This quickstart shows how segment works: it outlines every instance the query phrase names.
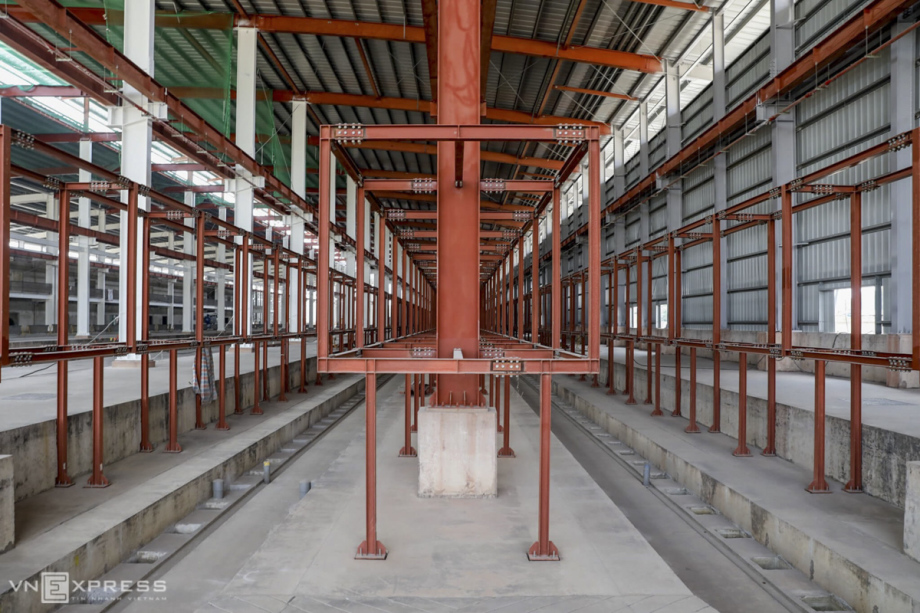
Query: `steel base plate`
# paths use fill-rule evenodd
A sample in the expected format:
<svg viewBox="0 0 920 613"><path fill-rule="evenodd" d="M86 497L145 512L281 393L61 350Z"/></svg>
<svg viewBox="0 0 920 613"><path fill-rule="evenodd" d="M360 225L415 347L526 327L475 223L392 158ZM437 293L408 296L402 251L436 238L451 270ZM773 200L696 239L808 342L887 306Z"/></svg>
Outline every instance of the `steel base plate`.
<svg viewBox="0 0 920 613"><path fill-rule="evenodd" d="M548 544L548 554L542 554L538 553L540 549L539 542L535 542L531 547L527 554L530 561L560 561L559 551L551 540Z"/></svg>
<svg viewBox="0 0 920 613"><path fill-rule="evenodd" d="M368 550L367 541L363 541L356 552L355 559L358 560L385 560L388 554L387 550L380 541L376 541L376 547L374 552L369 552Z"/></svg>

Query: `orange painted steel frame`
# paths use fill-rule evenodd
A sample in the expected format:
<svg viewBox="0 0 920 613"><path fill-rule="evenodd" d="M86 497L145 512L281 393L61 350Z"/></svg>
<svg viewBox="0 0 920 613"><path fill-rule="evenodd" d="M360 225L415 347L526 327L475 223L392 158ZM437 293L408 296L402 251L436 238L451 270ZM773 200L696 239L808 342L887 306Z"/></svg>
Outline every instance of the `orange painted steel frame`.
<svg viewBox="0 0 920 613"><path fill-rule="evenodd" d="M719 431L718 356L724 351L739 352L741 394L746 396L748 355L766 356L768 386L766 442L762 455L776 456L776 359L813 360L815 364L815 406L814 477L807 490L818 494L831 491L824 476L825 431L824 380L827 362L849 363L851 367L851 395L850 477L843 491L862 492L862 463L861 370L863 366L883 367L895 371L916 370L920 334L915 334L912 354L862 351L862 333L858 326L852 330L850 349L829 349L794 345L792 336L793 266L792 249L782 249L780 259L782 278L778 305L776 281L777 223L782 244L793 245L792 219L794 214L832 201L844 199L850 202L851 284L855 289L861 286L862 192L906 178L912 178L914 207L920 207L920 129L915 129L782 186L775 188L673 231L668 235L618 254L606 264L616 273L622 260L627 271L626 302L629 306L629 269L632 262L636 263L638 288L641 297L641 260L667 255L669 312L667 335L653 335L650 325L644 336L640 325L634 334L614 332L607 335L609 347L617 340L627 345L627 404L633 403L633 364L635 343L655 346L657 371L661 344L675 347L678 373L682 348L688 348L690 355L690 422L685 431L692 433L700 432L696 422L696 356L699 349L712 351L715 361L712 433ZM719 252L722 238L764 224L767 228L768 285L767 344L721 342L720 299L721 270ZM684 250L706 242L713 244L713 327L711 340L681 338L681 255ZM873 158L907 146L912 146L912 167L880 176L856 186L820 184L824 178ZM741 457L750 456L746 439L746 403L743 399L739 407L739 440L733 455ZM743 211L776 198L781 204L774 214L750 214ZM850 295L854 322L861 312L861 296L858 290ZM680 415L680 376L676 378L674 415ZM912 270L920 270L920 247L914 247ZM915 304L912 313L915 325L920 329L920 306ZM794 193L809 197L794 205ZM777 307L780 312L780 335L777 343ZM920 237L920 222L914 220L914 232ZM914 278L915 289L920 293L920 280ZM614 287L614 303L619 288Z"/></svg>

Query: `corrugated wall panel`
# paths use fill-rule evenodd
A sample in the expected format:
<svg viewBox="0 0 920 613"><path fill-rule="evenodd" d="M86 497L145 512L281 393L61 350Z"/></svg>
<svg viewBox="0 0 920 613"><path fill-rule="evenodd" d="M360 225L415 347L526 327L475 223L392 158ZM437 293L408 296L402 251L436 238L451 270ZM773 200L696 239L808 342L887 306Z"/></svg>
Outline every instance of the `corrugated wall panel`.
<svg viewBox="0 0 920 613"><path fill-rule="evenodd" d="M711 84L682 111L682 142L685 144L695 138L713 123L713 92Z"/></svg>
<svg viewBox="0 0 920 613"><path fill-rule="evenodd" d="M683 180L682 205L682 217L685 223L694 221L713 209L715 196L713 178L714 169L712 164L708 164L689 173Z"/></svg>
<svg viewBox="0 0 920 613"><path fill-rule="evenodd" d="M795 5L796 32L795 39L797 57L808 51L817 42L846 19L853 10L866 2L862 0L799 0Z"/></svg>
<svg viewBox="0 0 920 613"><path fill-rule="evenodd" d="M664 162L667 156L667 148L666 133L664 129L650 139L649 144L649 167L651 172L662 163Z"/></svg>
<svg viewBox="0 0 920 613"><path fill-rule="evenodd" d="M748 95L759 85L770 76L770 40L768 31L726 69L726 101L729 108Z"/></svg>

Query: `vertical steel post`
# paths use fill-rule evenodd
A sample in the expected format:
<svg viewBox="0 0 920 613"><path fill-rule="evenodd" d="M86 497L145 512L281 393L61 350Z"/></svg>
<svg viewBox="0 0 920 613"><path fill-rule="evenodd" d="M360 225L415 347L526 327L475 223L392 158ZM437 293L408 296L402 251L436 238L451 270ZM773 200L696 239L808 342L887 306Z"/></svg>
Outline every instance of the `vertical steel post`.
<svg viewBox="0 0 920 613"><path fill-rule="evenodd" d="M493 403L496 411L497 427L497 432L502 432L502 429L500 421L500 415L502 408L502 380L500 375L494 375L492 379Z"/></svg>
<svg viewBox="0 0 920 613"><path fill-rule="evenodd" d="M169 396L168 441L164 451L168 453L177 453L183 451L178 441L178 407L177 394L178 390L177 371L178 351L175 349L169 349ZM237 378L239 377L239 373L237 369Z"/></svg>
<svg viewBox="0 0 920 613"><path fill-rule="evenodd" d="M556 561L560 559L558 550L549 538L550 457L551 435L552 377L550 373L541 373L540 438L539 497L538 538L527 553L530 561Z"/></svg>
<svg viewBox="0 0 920 613"><path fill-rule="evenodd" d="M912 162L911 177L911 211L915 212L920 211L920 128L913 128L911 136L911 158ZM911 217L912 233L913 238L911 267L912 275L912 297L920 296L920 243L917 239L920 235L920 215L914 213ZM912 304L912 370L920 370L920 317L920 302L915 299Z"/></svg>
<svg viewBox="0 0 920 613"><path fill-rule="evenodd" d="M104 443L103 439L104 429L104 399L103 395L104 389L103 373L104 365L104 357L98 356L93 358L93 460L92 473L87 482L86 487L100 488L107 487L110 483L103 473L103 465Z"/></svg>
<svg viewBox="0 0 920 613"><path fill-rule="evenodd" d="M697 394L696 377L696 367L697 363L696 356L696 347L690 346L690 375L689 386L690 390L689 407L689 424L684 432L693 433L699 433L700 430L697 424L696 398Z"/></svg>
<svg viewBox="0 0 920 613"><path fill-rule="evenodd" d="M599 363L600 349L601 255L602 230L601 225L601 164L600 141L596 139L589 142L588 149L589 165L588 169L589 179L588 244L588 260L589 280L588 295L585 299L589 307L587 319L590 325L588 336L588 358Z"/></svg>
<svg viewBox="0 0 920 613"><path fill-rule="evenodd" d="M204 334L204 270L205 214L198 210L195 218L196 244L196 275L195 279L196 301L196 317L195 332L196 338L195 371L199 387L202 387L203 373L203 350L202 346ZM201 394L196 392L195 397L195 429L201 430L206 429L206 425L203 421L202 415ZM131 266L129 262L129 272Z"/></svg>
<svg viewBox="0 0 920 613"><path fill-rule="evenodd" d="M738 444L732 455L738 457L750 457L751 455L746 443L747 433L747 353L741 352L739 355L739 407L738 430Z"/></svg>
<svg viewBox="0 0 920 613"><path fill-rule="evenodd" d="M862 349L862 303L861 298L862 276L862 203L861 193L857 192L850 196L851 290L851 350L858 351ZM847 493L859 493L863 491L862 480L862 366L857 364L851 364L850 419L850 477L844 489ZM914 210L913 216L920 216L920 211ZM916 143L913 148L920 148L920 143ZM920 336L920 330L914 334ZM915 236L915 241L920 238Z"/></svg>
<svg viewBox="0 0 920 613"><path fill-rule="evenodd" d="M247 294L243 288L244 278L242 270L242 252L240 248L234 248L234 333L239 338L246 336L246 330L243 326L242 320L243 296ZM241 342L234 342L234 414L243 414L241 400L241 383L240 362ZM244 235L243 242L247 240Z"/></svg>
<svg viewBox="0 0 920 613"><path fill-rule="evenodd" d="M713 412L712 423L708 431L713 433L721 431L721 387L720 383L721 369L721 353L719 347L721 343L721 245L720 222L719 217L713 217L712 222L713 284L713 368Z"/></svg>
<svg viewBox="0 0 920 613"><path fill-rule="evenodd" d="M814 415L814 441L813 480L806 490L812 493L831 493L825 478L825 380L826 361L822 360L815 360L815 392Z"/></svg>
<svg viewBox="0 0 920 613"><path fill-rule="evenodd" d="M149 281L150 259L150 219L145 216L139 220L142 225L142 233L141 246L142 250L141 277L141 339L145 347L141 357L141 395L140 404L141 438L139 452L151 452L155 449L150 441L149 426L149 353L147 345L149 338Z"/></svg>
<svg viewBox="0 0 920 613"><path fill-rule="evenodd" d="M772 348L777 348L776 337L776 224L775 219L767 222L767 253L768 301L767 343ZM767 355L767 408L766 443L761 455L768 456L775 456L776 426L776 359L771 355Z"/></svg>
<svg viewBox="0 0 920 613"><path fill-rule="evenodd" d="M564 305L561 281L561 240L560 236L561 208L560 192L559 188L554 188L553 193L554 200L552 218L552 273L550 297L552 301L550 311L552 318L551 326L552 336L552 342L551 346L555 349L559 349L565 346L562 340L562 312Z"/></svg>
<svg viewBox="0 0 920 613"><path fill-rule="evenodd" d="M524 242L522 236L518 241L518 281L517 286L518 290L517 313L517 336L522 342L524 339L524 315L525 311L524 306Z"/></svg>
<svg viewBox="0 0 920 613"><path fill-rule="evenodd" d="M253 398L253 405L250 414L253 415L261 415L265 412L260 408L261 386L260 349L258 341L253 341L254 373Z"/></svg>
<svg viewBox="0 0 920 613"><path fill-rule="evenodd" d="M655 415L662 415L661 406L661 356L662 346L660 342L655 345L655 408L652 414Z"/></svg>
<svg viewBox="0 0 920 613"><path fill-rule="evenodd" d="M318 153L319 161L319 203L317 209L317 218L318 234L316 279L317 291L316 317L317 355L317 384L319 384L321 376L319 364L329 356L329 340L331 301L329 278L330 254L330 224L335 221L331 217L330 208L334 209L335 186L328 180L333 169L333 164L329 131L331 127L322 127Z"/></svg>
<svg viewBox="0 0 920 613"><path fill-rule="evenodd" d="M365 394L366 416L366 538L357 549L355 559L368 560L385 560L388 552L381 542L377 540L376 511L376 373L370 372L366 374Z"/></svg>
<svg viewBox="0 0 920 613"><path fill-rule="evenodd" d="M378 257L377 264L378 268L377 273L378 286L377 291L377 298L375 306L377 310L376 318L377 338L377 343L382 343L386 341L386 259L385 255L386 251L386 225L384 216L381 214L377 219L377 226L378 237L376 242Z"/></svg>
<svg viewBox="0 0 920 613"><path fill-rule="evenodd" d="M510 377L504 377L505 388L504 417L503 442L503 446L498 452L498 457L515 457L515 453L510 446Z"/></svg>
<svg viewBox="0 0 920 613"><path fill-rule="evenodd" d="M69 248L70 236L69 213L69 191L65 188L59 192L58 265L58 294L57 299L58 319L57 342L60 347L68 344L69 330ZM58 472L55 482L56 487L68 487L74 484L67 471L68 447L68 360L59 360L57 364L57 411L56 432ZM9 207L9 175L6 174L7 183L0 186L6 201L2 206L7 214ZM5 214L5 227L0 229L6 236L4 246L8 254L9 238L9 215ZM0 161L0 166L9 167L9 139L5 139L6 157ZM10 267L9 259L5 258L0 264L6 270ZM8 337L6 337L3 356L8 358ZM8 135L9 128L0 125L1 134ZM2 299L7 306L10 294L6 292ZM4 271L4 279L8 287L8 271ZM8 321L4 320L5 328L8 333ZM8 309L3 314L8 319Z"/></svg>
<svg viewBox="0 0 920 613"><path fill-rule="evenodd" d="M682 324L681 308L682 304L681 269L682 251L677 249L674 253L672 303L669 309L669 315L673 317L671 328L672 332L672 339L679 338L681 334ZM681 410L682 400L681 396L682 386L682 367L681 360L682 354L680 345L675 345L675 406L671 416L681 416Z"/></svg>
<svg viewBox="0 0 920 613"><path fill-rule="evenodd" d="M412 417L412 401L414 386L414 380L415 376L407 373L405 376L404 389L405 403L404 411L405 415L404 428L404 446L400 449L398 457L416 457L416 452L411 445Z"/></svg>
<svg viewBox="0 0 920 613"><path fill-rule="evenodd" d="M11 177L11 153L12 131L10 127L0 124L0 366L10 365L10 335L9 324L11 312L9 302L10 298L10 233L11 211L10 207Z"/></svg>
<svg viewBox="0 0 920 613"><path fill-rule="evenodd" d="M792 320L793 288L793 233L792 194L785 185L781 187L781 240L782 272L782 290L781 303L782 311L781 330L782 348L785 355L792 347L792 330L793 324Z"/></svg>
<svg viewBox="0 0 920 613"><path fill-rule="evenodd" d="M533 243L530 252L530 277L532 298L530 302L531 313L530 318L530 342L535 343L540 343L540 220L535 218L530 230ZM559 206L559 189L553 189L553 211ZM554 342L551 347L557 347Z"/></svg>

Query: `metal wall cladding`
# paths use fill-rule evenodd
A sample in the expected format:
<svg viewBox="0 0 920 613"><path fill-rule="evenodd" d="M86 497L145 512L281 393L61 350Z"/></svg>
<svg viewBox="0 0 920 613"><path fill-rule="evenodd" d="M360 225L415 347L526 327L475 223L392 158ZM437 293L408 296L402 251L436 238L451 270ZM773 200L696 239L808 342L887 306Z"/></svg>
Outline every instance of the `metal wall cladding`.
<svg viewBox="0 0 920 613"><path fill-rule="evenodd" d="M626 169L625 182L627 189L636 184L642 177L640 174L641 171L639 155L638 154L626 162L625 169Z"/></svg>
<svg viewBox="0 0 920 613"><path fill-rule="evenodd" d="M748 135L728 150L726 164L727 199L729 206L739 203L771 187L773 176L772 133L769 127L762 127ZM752 213L765 213L775 207L775 203L766 203L766 208L761 205L746 211Z"/></svg>
<svg viewBox="0 0 920 613"><path fill-rule="evenodd" d="M652 291L653 301L663 300L667 299L668 293L668 282L667 278L668 266L668 261L666 256L662 256L653 260L652 273L653 271L653 280Z"/></svg>
<svg viewBox="0 0 920 613"><path fill-rule="evenodd" d="M697 96L682 112L682 143L685 144L694 139L713 123L713 87L710 85Z"/></svg>
<svg viewBox="0 0 920 613"><path fill-rule="evenodd" d="M713 164L706 164L689 173L683 180L682 203L682 218L686 224L706 216L714 208L715 196L713 179L714 169Z"/></svg>
<svg viewBox="0 0 920 613"><path fill-rule="evenodd" d="M730 108L747 96L759 85L770 76L771 61L769 29L748 49L731 64L726 69L726 100L727 108Z"/></svg>
<svg viewBox="0 0 920 613"><path fill-rule="evenodd" d="M667 212L667 198L665 194L660 194L653 197L649 206L649 226L650 238L655 238L667 232L668 215Z"/></svg>
<svg viewBox="0 0 920 613"><path fill-rule="evenodd" d="M667 158L667 145L666 130L662 130L649 140L649 165L650 171L661 165Z"/></svg>
<svg viewBox="0 0 920 613"><path fill-rule="evenodd" d="M752 290L730 294L730 299L727 306L727 318L730 330L761 331L766 330L766 324L760 322L766 322L768 314L767 290Z"/></svg>
<svg viewBox="0 0 920 613"><path fill-rule="evenodd" d="M639 242L641 237L640 233L641 225L641 215L639 209L636 209L628 213L627 212L625 229L626 235L625 239L627 248L634 246Z"/></svg>
<svg viewBox="0 0 920 613"><path fill-rule="evenodd" d="M865 3L861 0L799 0L795 5L796 30L795 34L796 56L799 57L807 52L834 28L847 19L851 13Z"/></svg>

